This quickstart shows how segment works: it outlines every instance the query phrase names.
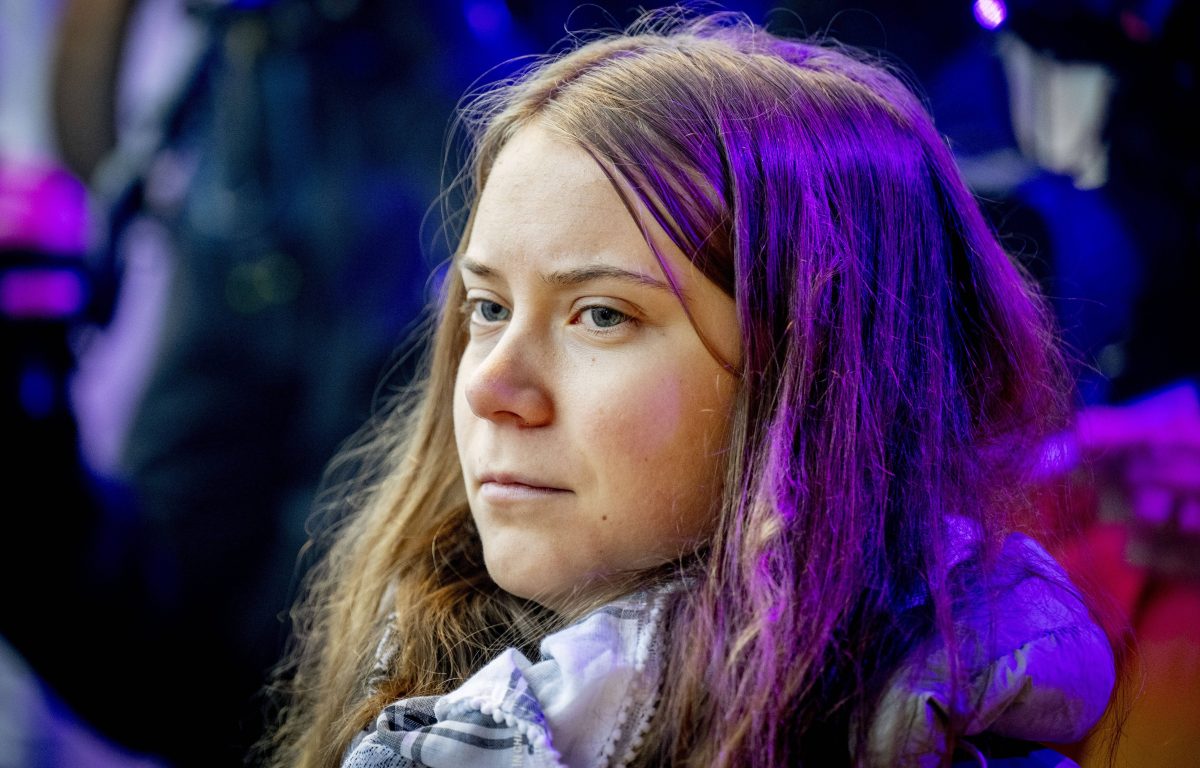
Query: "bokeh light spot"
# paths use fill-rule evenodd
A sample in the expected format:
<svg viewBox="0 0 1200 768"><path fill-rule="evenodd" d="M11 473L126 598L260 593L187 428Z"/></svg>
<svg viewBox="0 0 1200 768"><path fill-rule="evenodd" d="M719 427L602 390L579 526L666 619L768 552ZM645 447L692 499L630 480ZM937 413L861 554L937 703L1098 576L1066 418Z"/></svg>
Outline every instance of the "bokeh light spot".
<svg viewBox="0 0 1200 768"><path fill-rule="evenodd" d="M978 23L986 29L993 30L1000 26L1005 20L1007 16L1007 9L1003 0L975 0L973 7L974 16Z"/></svg>

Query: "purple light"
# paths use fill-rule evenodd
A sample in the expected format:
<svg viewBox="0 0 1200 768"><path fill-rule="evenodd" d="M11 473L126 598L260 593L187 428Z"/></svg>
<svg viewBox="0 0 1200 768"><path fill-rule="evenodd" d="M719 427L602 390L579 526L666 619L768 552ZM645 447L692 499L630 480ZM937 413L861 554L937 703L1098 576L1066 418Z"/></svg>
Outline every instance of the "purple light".
<svg viewBox="0 0 1200 768"><path fill-rule="evenodd" d="M81 276L75 272L63 270L38 270L29 269L9 271L0 275L0 314L11 318L34 319L48 319L73 317L83 310L84 292Z"/></svg>
<svg viewBox="0 0 1200 768"><path fill-rule="evenodd" d="M0 164L0 249L28 249L48 253L81 255L86 248L88 222L86 191L82 183L62 168L38 163L18 164Z"/></svg>
<svg viewBox="0 0 1200 768"><path fill-rule="evenodd" d="M1000 26L1005 20L1007 16L1007 9L1003 0L975 0L973 7L974 16L978 23L986 29L993 30Z"/></svg>

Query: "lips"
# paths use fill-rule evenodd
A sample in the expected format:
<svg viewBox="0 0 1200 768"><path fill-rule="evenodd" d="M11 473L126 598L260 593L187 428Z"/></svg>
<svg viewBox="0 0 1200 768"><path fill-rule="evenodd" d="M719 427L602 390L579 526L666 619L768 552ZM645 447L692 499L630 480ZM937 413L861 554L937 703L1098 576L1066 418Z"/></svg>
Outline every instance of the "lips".
<svg viewBox="0 0 1200 768"><path fill-rule="evenodd" d="M534 501L544 501L572 493L572 491L554 485L552 481L517 473L499 472L488 472L479 476L480 485L479 492L481 497L488 502L499 504Z"/></svg>
<svg viewBox="0 0 1200 768"><path fill-rule="evenodd" d="M569 492L568 489L557 486L553 482L530 476L517 473L501 472L487 472L480 475L479 480L481 485L488 485L522 487L540 491L559 492Z"/></svg>

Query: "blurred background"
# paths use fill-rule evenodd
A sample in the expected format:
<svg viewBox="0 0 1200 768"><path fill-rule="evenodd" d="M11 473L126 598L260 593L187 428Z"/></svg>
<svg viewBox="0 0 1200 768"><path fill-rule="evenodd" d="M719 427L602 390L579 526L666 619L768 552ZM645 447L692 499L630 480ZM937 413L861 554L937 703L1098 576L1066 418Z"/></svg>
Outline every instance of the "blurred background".
<svg viewBox="0 0 1200 768"><path fill-rule="evenodd" d="M411 332L429 298L429 275L449 254L434 201L460 156L445 140L455 105L466 90L513 73L515 57L545 52L572 30L625 26L653 3L469 0L0 0L0 474L0 768L67 766L239 766L266 723L260 689L287 636L286 610L305 565L299 555L321 472L337 448L412 371ZM785 33L824 33L888 57L921 89L1000 235L1050 294L1076 365L1078 423L1046 450L1047 514L1066 522L1060 555L1115 606L1114 637L1130 646L1128 712L1116 753L1119 766L1192 766L1200 749L1200 327L1200 172L1197 88L1200 4L1179 0L943 0L919 3L742 0L723 4ZM1099 764L1103 750L1089 742L1063 748L1085 764Z"/></svg>

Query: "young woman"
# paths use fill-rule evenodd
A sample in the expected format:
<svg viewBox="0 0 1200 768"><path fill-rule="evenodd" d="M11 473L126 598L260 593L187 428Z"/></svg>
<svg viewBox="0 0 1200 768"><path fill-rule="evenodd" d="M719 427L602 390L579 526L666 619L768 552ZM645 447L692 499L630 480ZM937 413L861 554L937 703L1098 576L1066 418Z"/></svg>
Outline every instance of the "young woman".
<svg viewBox="0 0 1200 768"><path fill-rule="evenodd" d="M427 375L349 459L371 466L300 607L291 703L275 739L280 766L935 765L969 753L978 733L1041 741L1077 740L1102 713L1113 682L1111 649L1059 567L1018 528L1039 440L1061 423L1063 377L1043 305L986 225L924 109L892 74L834 47L778 38L738 18L656 23L586 43L479 99L466 122L477 129L468 219L442 294Z"/></svg>

